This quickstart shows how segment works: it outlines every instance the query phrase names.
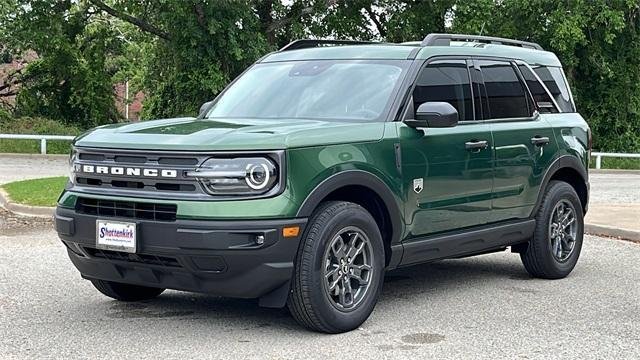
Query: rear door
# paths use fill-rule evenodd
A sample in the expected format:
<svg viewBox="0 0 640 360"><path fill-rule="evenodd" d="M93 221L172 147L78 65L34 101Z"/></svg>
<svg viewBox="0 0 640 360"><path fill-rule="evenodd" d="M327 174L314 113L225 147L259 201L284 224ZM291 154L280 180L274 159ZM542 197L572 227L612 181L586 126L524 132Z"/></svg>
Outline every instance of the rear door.
<svg viewBox="0 0 640 360"><path fill-rule="evenodd" d="M486 109L483 109L486 123L490 125L493 138L495 163L494 164L494 177L491 222L528 217L535 204L546 166L557 148L553 133L549 123L540 115L537 105L533 100L520 71L514 62L490 59L475 59L475 66L481 70L487 100Z"/></svg>

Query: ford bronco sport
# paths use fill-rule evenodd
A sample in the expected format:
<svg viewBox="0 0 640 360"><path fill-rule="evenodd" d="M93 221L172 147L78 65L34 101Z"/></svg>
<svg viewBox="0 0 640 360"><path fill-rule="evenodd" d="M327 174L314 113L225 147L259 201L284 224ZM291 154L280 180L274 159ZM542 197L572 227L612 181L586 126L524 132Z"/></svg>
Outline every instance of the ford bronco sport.
<svg viewBox="0 0 640 360"><path fill-rule="evenodd" d="M369 317L381 292L385 271L420 263L507 250L518 253L531 277L559 279L569 275L578 260L583 240L583 219L588 203L588 163L591 140L589 128L576 109L558 58L534 43L499 38L431 33L422 42L395 44L301 39L259 60L202 109L198 118L181 118L101 126L76 138L71 156L71 178L58 202L54 224L73 264L102 293L117 300L134 301L154 298L168 288L238 298L258 298L262 307L287 307L298 322L315 331L334 333L355 329Z"/></svg>

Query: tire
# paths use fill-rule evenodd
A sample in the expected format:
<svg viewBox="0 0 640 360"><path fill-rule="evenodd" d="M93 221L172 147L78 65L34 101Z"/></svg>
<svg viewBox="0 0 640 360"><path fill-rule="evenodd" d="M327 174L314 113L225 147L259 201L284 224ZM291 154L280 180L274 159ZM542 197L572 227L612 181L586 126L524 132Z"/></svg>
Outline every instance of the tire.
<svg viewBox="0 0 640 360"><path fill-rule="evenodd" d="M339 333L349 331L358 327L369 317L375 306L382 288L385 260L382 236L374 218L361 206L348 202L331 201L321 204L311 217L296 257L291 291L288 298L287 305L292 315L302 326L315 331L327 333ZM339 259L345 260L343 265ZM352 257L348 254L358 254Z"/></svg>
<svg viewBox="0 0 640 360"><path fill-rule="evenodd" d="M151 299L160 295L165 289L141 286L101 280L91 280L91 281L95 288L103 294L114 299L122 301L138 301Z"/></svg>
<svg viewBox="0 0 640 360"><path fill-rule="evenodd" d="M534 277L546 279L558 279L566 277L574 268L578 260L582 248L584 226L582 205L573 187L567 183L560 181L550 181L540 207L535 217L536 225L533 238L529 242L525 251L521 252L521 259L528 273ZM559 220L572 213L575 220L571 221L567 218L563 223ZM562 231L555 230L562 227ZM564 206L564 210L560 209Z"/></svg>

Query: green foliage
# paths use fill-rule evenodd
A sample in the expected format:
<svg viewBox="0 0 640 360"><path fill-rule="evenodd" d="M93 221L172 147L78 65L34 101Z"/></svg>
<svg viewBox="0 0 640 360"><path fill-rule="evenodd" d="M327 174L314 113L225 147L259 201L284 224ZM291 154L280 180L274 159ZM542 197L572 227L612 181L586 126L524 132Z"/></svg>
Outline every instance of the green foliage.
<svg viewBox="0 0 640 360"><path fill-rule="evenodd" d="M17 55L22 55L28 50L36 53L38 58L28 63L21 76L21 89L17 96L14 114L18 116L41 116L54 119L71 121L83 127L88 127L117 120L112 85L112 74L106 66L107 59L120 51L120 41L109 24L97 14L91 14L84 3L67 0L33 0L23 2L12 15L14 21L6 21L6 26L1 36Z"/></svg>
<svg viewBox="0 0 640 360"><path fill-rule="evenodd" d="M2 185L2 188L6 191L13 202L33 206L42 206L51 207L55 206L58 198L68 180L68 177L50 177L30 180L26 180L14 182Z"/></svg>
<svg viewBox="0 0 640 360"><path fill-rule="evenodd" d="M579 111L588 121L594 133L594 147L601 151L640 152L640 3L636 0L510 0L506 1L486 0L465 1L459 0L262 0L176 1L133 0L4 0L0 10L0 60L5 61L18 58L28 50L35 51L38 56L21 75L22 86L17 98L15 115L45 116L86 127L119 120L114 105L113 83L129 80L131 92L145 91L144 118L157 118L196 114L201 104L213 98L232 80L259 57L298 38L321 37L397 42L419 41L429 32L453 32L499 36L534 41L558 55L564 65Z"/></svg>
<svg viewBox="0 0 640 360"><path fill-rule="evenodd" d="M215 1L206 6L202 4L194 5L188 2L176 2L161 4L154 2L149 3L149 7L156 8L153 19L156 24L162 24L164 30L171 34L169 39L158 40L149 48L143 61L143 86L149 96L145 104L144 115L151 117L170 117L178 115L196 115L200 106L220 92L229 81L262 55L273 49L267 44L265 36L260 33L260 24L248 3L240 2Z"/></svg>
<svg viewBox="0 0 640 360"><path fill-rule="evenodd" d="M544 48L557 54L563 64L574 94L578 110L588 121L594 133L594 148L603 151L640 152L640 68L638 61L640 57L640 3L631 0L623 1L594 0L588 1L516 0L504 1L480 0L472 2L461 2L456 8L453 32L479 33L484 27L484 34L536 41L541 44Z"/></svg>
<svg viewBox="0 0 640 360"><path fill-rule="evenodd" d="M23 117L25 118L11 119L0 121L0 133L19 134L58 135L79 135L82 131L73 126L66 125L58 121L40 118ZM0 139L0 153L40 153L40 142L37 140L26 140ZM69 154L71 141L47 141L47 152L53 154Z"/></svg>
<svg viewBox="0 0 640 360"><path fill-rule="evenodd" d="M640 159L634 158L607 158L603 157L601 161L601 169L613 169L636 170L640 170ZM589 167L593 169L595 168L595 157L592 157L590 161Z"/></svg>

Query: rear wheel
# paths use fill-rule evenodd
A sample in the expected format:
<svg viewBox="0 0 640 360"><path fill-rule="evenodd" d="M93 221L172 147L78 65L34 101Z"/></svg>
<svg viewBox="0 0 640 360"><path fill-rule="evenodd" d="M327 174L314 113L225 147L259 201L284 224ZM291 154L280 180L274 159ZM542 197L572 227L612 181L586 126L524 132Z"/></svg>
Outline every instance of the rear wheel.
<svg viewBox="0 0 640 360"><path fill-rule="evenodd" d="M291 292L288 299L288 306L294 318L302 325L312 330L329 333L339 333L357 328L368 318L374 308L382 288L384 265L384 253L382 237L374 219L365 209L354 203L333 201L322 204L310 219L308 229L297 254Z"/></svg>
<svg viewBox="0 0 640 360"><path fill-rule="evenodd" d="M580 255L583 238L583 210L579 199L573 187L562 181L551 181L544 196L542 203L536 217L536 230L525 251L521 253L521 259L526 269L532 276L547 279L557 279L566 277L574 268Z"/></svg>
<svg viewBox="0 0 640 360"><path fill-rule="evenodd" d="M121 283L102 280L91 280L91 281L95 288L103 294L114 299L122 301L138 301L151 299L157 297L166 289L141 286Z"/></svg>

